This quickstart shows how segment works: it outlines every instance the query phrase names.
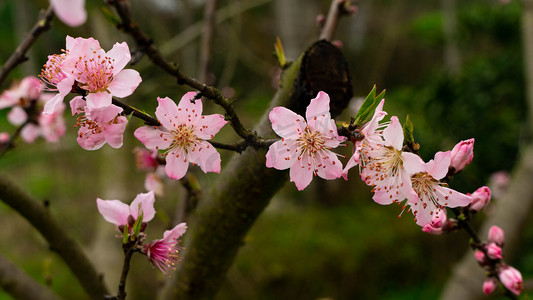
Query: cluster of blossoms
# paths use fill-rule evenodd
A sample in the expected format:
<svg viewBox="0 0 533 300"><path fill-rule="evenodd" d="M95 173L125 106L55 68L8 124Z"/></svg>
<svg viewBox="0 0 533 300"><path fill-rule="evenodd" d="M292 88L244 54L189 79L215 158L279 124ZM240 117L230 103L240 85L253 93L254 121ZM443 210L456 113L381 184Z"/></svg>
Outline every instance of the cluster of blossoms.
<svg viewBox="0 0 533 300"><path fill-rule="evenodd" d="M53 95L42 91L43 87L38 78L31 76L23 79L15 84L9 89L0 94L0 109L11 108L7 116L8 121L15 126L23 126L20 133L23 140L28 143L33 142L37 137L42 136L47 142L57 142L62 135L66 132L63 116L65 108L64 104L57 105L49 114L41 114L43 107L47 101L53 97Z"/></svg>
<svg viewBox="0 0 533 300"><path fill-rule="evenodd" d="M441 227L446 219L446 207L468 206L473 199L469 196L448 188L442 180L449 172L456 173L460 171L473 159L473 139L459 143L452 151L438 152L433 160L426 163L418 156L412 153L403 151L404 137L402 126L396 116L391 117L390 122L381 122L387 113L383 111L384 99L377 105L372 119L361 127L360 133L363 138L355 141L353 154L344 169L336 154L330 150L342 144L346 138L338 134L336 125L329 112L329 96L323 92L319 92L316 98L312 100L306 111L306 119L283 107L275 107L269 114L273 130L283 138L271 145L266 155L266 166L281 170L289 168L291 181L295 182L297 188L301 190L308 186L314 175L327 179L335 179L343 176L347 179L348 170L359 164L361 177L366 184L373 187L373 200L380 204L402 203L405 199L413 214L418 225L425 226L431 223L435 227Z"/></svg>
<svg viewBox="0 0 533 300"><path fill-rule="evenodd" d="M154 203L155 199L153 192L138 194L130 205L128 205L118 200L103 200L99 198L96 200L98 209L105 220L115 225L117 229L123 236L124 243L129 245L134 251L137 251L147 256L152 265L157 266L165 275L169 269L173 269L180 260L179 252L183 249L179 245L179 239L185 232L187 227L185 223L180 223L172 229L164 232L162 239L145 242L146 236L144 232L147 226L147 222L151 221L155 215Z"/></svg>
<svg viewBox="0 0 533 300"><path fill-rule="evenodd" d="M504 232L499 226L493 226L489 229L488 238L488 242L480 245L479 246L475 253L475 258L481 266L487 269L488 273L488 277L483 284L483 290L487 295L492 293L496 288L498 284L498 280L510 291L516 295L520 295L523 289L523 282L521 273L516 269L502 262L502 248L504 244Z"/></svg>

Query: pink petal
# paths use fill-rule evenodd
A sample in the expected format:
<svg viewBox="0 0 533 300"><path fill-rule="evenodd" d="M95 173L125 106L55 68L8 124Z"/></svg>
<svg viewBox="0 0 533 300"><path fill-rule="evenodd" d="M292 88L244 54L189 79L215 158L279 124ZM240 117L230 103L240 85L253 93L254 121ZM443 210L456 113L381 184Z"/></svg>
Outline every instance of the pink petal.
<svg viewBox="0 0 533 300"><path fill-rule="evenodd" d="M308 155L302 155L301 159L297 160L294 164L290 169L290 181L295 183L298 190L302 190L309 185L313 177L313 173L314 171Z"/></svg>
<svg viewBox="0 0 533 300"><path fill-rule="evenodd" d="M311 100L306 110L306 117L307 123L311 128L315 128L314 123L318 117L322 117L327 119L331 119L330 112L330 105L329 107L330 100L329 95L324 92L320 91L315 98Z"/></svg>
<svg viewBox="0 0 533 300"><path fill-rule="evenodd" d="M163 236L163 240L168 241L175 240L182 236L185 232L187 228L186 223L181 223L177 225L173 228L173 229L165 231Z"/></svg>
<svg viewBox="0 0 533 300"><path fill-rule="evenodd" d="M391 204L394 200L397 200L395 198L391 198L389 192L388 194L385 190L381 190L375 192L372 198L376 203L383 205L387 205Z"/></svg>
<svg viewBox="0 0 533 300"><path fill-rule="evenodd" d="M127 219L130 214L130 209L128 205L118 200L103 200L97 197L97 206L99 213L103 216L105 220L118 226L127 224Z"/></svg>
<svg viewBox="0 0 533 300"><path fill-rule="evenodd" d="M123 110L122 108L115 105L111 105L106 107L100 108L89 109L86 113L86 117L100 124L104 124L110 122L118 116L118 114L122 112Z"/></svg>
<svg viewBox="0 0 533 300"><path fill-rule="evenodd" d="M266 155L266 167L282 170L289 168L294 165L300 153L297 142L293 140L277 141L270 146L268 151Z"/></svg>
<svg viewBox="0 0 533 300"><path fill-rule="evenodd" d="M385 99L382 99L376 108L374 114L372 118L368 123L363 126L362 132L365 136L369 136L373 134L377 129L379 125L379 121L381 121L387 114L387 113L383 111L383 108Z"/></svg>
<svg viewBox="0 0 533 300"><path fill-rule="evenodd" d="M178 111L178 107L175 102L171 99L167 97L163 98L157 98L158 103L158 107L156 109L155 115L165 128L172 130L180 125L185 123L184 119L183 114Z"/></svg>
<svg viewBox="0 0 533 300"><path fill-rule="evenodd" d="M155 214L155 210L154 205L155 199L153 190L147 193L142 193L138 194L129 207L130 214L136 219L138 218L139 214L139 205L141 206L143 213L143 222L148 222L154 218Z"/></svg>
<svg viewBox="0 0 533 300"><path fill-rule="evenodd" d="M426 165L426 169L427 173L431 175L434 178L438 180L442 179L447 173L450 165L451 159L451 151L444 152L436 152L434 160L429 161Z"/></svg>
<svg viewBox="0 0 533 300"><path fill-rule="evenodd" d="M163 184L159 176L155 173L148 173L146 174L145 183L145 189L149 191L154 191L154 194L158 196L162 196L164 195Z"/></svg>
<svg viewBox="0 0 533 300"><path fill-rule="evenodd" d="M86 22L87 14L85 8L85 0L49 0L52 6L56 15L61 21L69 26L76 27Z"/></svg>
<svg viewBox="0 0 533 300"><path fill-rule="evenodd" d="M85 127L81 127L78 132L77 142L83 149L88 150L97 150L101 148L105 143L106 142L105 137L102 133L93 133L90 131Z"/></svg>
<svg viewBox="0 0 533 300"><path fill-rule="evenodd" d="M346 180L348 180L348 176L347 175L349 170L359 164L359 153L354 153L350 158L348 162L346 163L345 167L342 172L342 177Z"/></svg>
<svg viewBox="0 0 533 300"><path fill-rule="evenodd" d="M269 118L272 124L273 129L280 137L285 138L292 138L297 139L303 132L307 125L304 119L299 115L284 107L275 107L269 114Z"/></svg>
<svg viewBox="0 0 533 300"><path fill-rule="evenodd" d="M86 101L80 96L75 96L70 102L71 111L73 116L76 114L83 113L86 107Z"/></svg>
<svg viewBox="0 0 533 300"><path fill-rule="evenodd" d="M120 43L115 43L112 48L112 49L107 52L106 56L112 59L113 63L113 79L120 72L121 72L130 60L131 56L129 48L126 42Z"/></svg>
<svg viewBox="0 0 533 300"><path fill-rule="evenodd" d="M190 125L196 124L200 118L203 110L202 106L202 102L200 99L196 99L193 104L192 100L196 94L195 92L187 92L181 99L178 105L178 110L182 112L185 119L183 123Z"/></svg>
<svg viewBox="0 0 533 300"><path fill-rule="evenodd" d="M104 108L110 106L112 103L112 95L105 91L104 92L90 93L85 97L87 102L87 107L89 110L96 109Z"/></svg>
<svg viewBox="0 0 533 300"><path fill-rule="evenodd" d="M14 106L10 111L7 116L8 121L13 125L16 126L22 125L26 121L28 117L27 114L23 108L19 106Z"/></svg>
<svg viewBox="0 0 533 300"><path fill-rule="evenodd" d="M210 115L205 115L201 116L198 120L195 125L195 133L197 137L201 139L208 140L212 139L227 122L224 120L224 116L219 114L214 114Z"/></svg>
<svg viewBox="0 0 533 300"><path fill-rule="evenodd" d="M466 206L472 202L472 197L468 196L464 194L449 188L441 186L438 186L435 193L438 197L439 204L444 206L453 208L454 207L462 207Z"/></svg>
<svg viewBox="0 0 533 300"><path fill-rule="evenodd" d="M402 127L397 117L393 116L391 119L390 123L383 133L383 137L385 141L384 145L388 146L392 146L395 150L401 150L403 146L404 136Z"/></svg>
<svg viewBox="0 0 533 300"><path fill-rule="evenodd" d="M159 127L149 126L144 126L135 130L134 135L137 139L143 143L147 148L152 150L157 149L168 149L172 141L172 135L166 131L162 131L163 128Z"/></svg>
<svg viewBox="0 0 533 300"><path fill-rule="evenodd" d="M404 168L408 175L413 175L417 173L424 172L426 167L424 162L419 156L409 152L402 152L401 157L402 155L403 164Z"/></svg>
<svg viewBox="0 0 533 300"><path fill-rule="evenodd" d="M105 136L105 141L113 148L117 149L121 147L123 143L123 134L126 128L127 124L127 118L123 116L117 117L117 123L110 124L105 126L104 134Z"/></svg>
<svg viewBox="0 0 533 300"><path fill-rule="evenodd" d="M171 178L177 180L182 178L186 173L188 169L189 161L184 150L180 148L176 148L169 152L166 158L165 173Z"/></svg>
<svg viewBox="0 0 533 300"><path fill-rule="evenodd" d="M322 178L329 180L336 179L340 177L342 173L342 164L339 160L336 154L331 151L327 150L323 150L316 153L315 158L317 162L316 169L317 167L317 175Z"/></svg>
<svg viewBox="0 0 533 300"><path fill-rule="evenodd" d="M40 135L40 127L36 125L32 124L28 124L22 128L21 132L21 136L26 143L30 143L34 142L36 138Z"/></svg>
<svg viewBox="0 0 533 300"><path fill-rule="evenodd" d="M64 96L59 93L53 97L53 98L46 102L43 109L43 113L48 114L52 114L55 110L58 105L63 102Z"/></svg>
<svg viewBox="0 0 533 300"><path fill-rule="evenodd" d="M221 160L220 155L217 151L209 142L205 141L197 142L194 147L188 149L188 156L191 163L197 164L201 168L204 173L211 172L220 173L221 167Z"/></svg>
<svg viewBox="0 0 533 300"><path fill-rule="evenodd" d="M109 85L108 88L109 91L113 96L121 98L131 95L142 81L142 79L138 71L130 69L125 69L113 77L113 79Z"/></svg>

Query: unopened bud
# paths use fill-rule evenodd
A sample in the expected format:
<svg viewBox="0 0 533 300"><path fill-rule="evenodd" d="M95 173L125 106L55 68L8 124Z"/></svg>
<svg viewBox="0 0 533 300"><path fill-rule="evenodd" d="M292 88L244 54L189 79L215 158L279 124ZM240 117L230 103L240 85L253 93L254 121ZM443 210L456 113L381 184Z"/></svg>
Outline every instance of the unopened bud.
<svg viewBox="0 0 533 300"><path fill-rule="evenodd" d="M500 247L503 246L504 240L504 230L497 226L491 226L491 227L489 230L488 237L488 241L491 242L492 242L500 246Z"/></svg>
<svg viewBox="0 0 533 300"><path fill-rule="evenodd" d="M487 295L491 294L496 288L498 283L496 278L491 277L487 279L486 279L483 284L483 292Z"/></svg>
<svg viewBox="0 0 533 300"><path fill-rule="evenodd" d="M316 23L318 27L318 28L322 29L325 24L326 19L324 15L322 14L318 14L320 15L317 15L316 19Z"/></svg>
<svg viewBox="0 0 533 300"><path fill-rule="evenodd" d="M484 265L487 263L487 260L485 255L483 251L479 250L476 250L474 254L475 257L479 264L483 266Z"/></svg>
<svg viewBox="0 0 533 300"><path fill-rule="evenodd" d="M462 170L463 170L465 166L469 164L473 160L473 156L474 138L468 140L459 142L461 143L456 144L451 153L451 162L450 167L455 169L454 175Z"/></svg>
<svg viewBox="0 0 533 300"><path fill-rule="evenodd" d="M489 243L487 246L487 256L491 259L502 259L502 251L501 247L500 247L494 243Z"/></svg>
<svg viewBox="0 0 533 300"><path fill-rule="evenodd" d="M474 193L470 195L473 199L471 203L470 208L475 211L479 211L485 207L490 203L491 196L491 192L489 188L485 186L478 188Z"/></svg>
<svg viewBox="0 0 533 300"><path fill-rule="evenodd" d="M335 40L331 41L332 44L339 49L342 49L343 47L343 42L340 40Z"/></svg>
<svg viewBox="0 0 533 300"><path fill-rule="evenodd" d="M499 276L500 280L505 287L510 291L516 295L520 295L523 289L523 282L521 273L516 269L510 266L505 265L500 268L498 276Z"/></svg>

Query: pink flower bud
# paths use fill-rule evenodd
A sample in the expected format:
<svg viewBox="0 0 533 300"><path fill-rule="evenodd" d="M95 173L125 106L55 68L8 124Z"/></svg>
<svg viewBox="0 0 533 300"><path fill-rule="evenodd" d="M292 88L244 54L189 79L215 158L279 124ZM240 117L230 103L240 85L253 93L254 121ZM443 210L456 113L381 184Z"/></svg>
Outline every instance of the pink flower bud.
<svg viewBox="0 0 533 300"><path fill-rule="evenodd" d="M443 233L443 232L442 228L436 228L430 225L431 224L427 224L422 227L422 231L427 233L430 234L435 235L439 235Z"/></svg>
<svg viewBox="0 0 533 300"><path fill-rule="evenodd" d="M0 144L3 144L8 142L10 138L9 133L5 132L0 132Z"/></svg>
<svg viewBox="0 0 533 300"><path fill-rule="evenodd" d="M504 240L504 230L497 226L491 226L491 227L489 230L488 237L488 241L494 243L495 243L500 246L503 246Z"/></svg>
<svg viewBox="0 0 533 300"><path fill-rule="evenodd" d="M442 209L435 209L433 212L433 216L430 224L431 224L432 227L437 228L441 228L446 221L447 217L446 215L446 211Z"/></svg>
<svg viewBox="0 0 533 300"><path fill-rule="evenodd" d="M489 188L485 186L478 188L474 193L473 193L469 196L471 196L473 200L472 200L470 208L475 211L479 211L485 207L490 203L491 196L491 192Z"/></svg>
<svg viewBox="0 0 533 300"><path fill-rule="evenodd" d="M502 252L501 247L500 247L494 243L489 243L487 247L487 256L491 259L502 259Z"/></svg>
<svg viewBox="0 0 533 300"><path fill-rule="evenodd" d="M500 280L505 287L510 291L516 295L520 295L523 289L523 282L521 273L516 269L510 266L505 265L500 268L498 276L499 276Z"/></svg>
<svg viewBox="0 0 533 300"><path fill-rule="evenodd" d="M459 142L461 143L456 144L451 153L451 162L450 167L453 167L455 169L455 173L457 173L464 169L464 167L470 163L473 158L473 154L474 140L473 138L468 140Z"/></svg>
<svg viewBox="0 0 533 300"><path fill-rule="evenodd" d="M486 279L483 284L483 292L487 295L491 294L496 288L498 283L496 279L492 277Z"/></svg>
<svg viewBox="0 0 533 300"><path fill-rule="evenodd" d="M486 264L487 260L485 255L483 251L477 250L476 250L474 255L475 255L476 260L482 265Z"/></svg>
<svg viewBox="0 0 533 300"><path fill-rule="evenodd" d="M158 166L159 164L157 158L157 150L150 150L143 148L138 147L134 148L133 152L135 156L137 169L144 172L151 172L155 170Z"/></svg>

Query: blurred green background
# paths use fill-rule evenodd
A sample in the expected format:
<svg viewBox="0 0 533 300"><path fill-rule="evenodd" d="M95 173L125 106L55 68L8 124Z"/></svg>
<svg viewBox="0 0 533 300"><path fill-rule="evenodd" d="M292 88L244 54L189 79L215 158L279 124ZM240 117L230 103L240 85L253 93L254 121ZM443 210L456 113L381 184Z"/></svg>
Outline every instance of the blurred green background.
<svg viewBox="0 0 533 300"><path fill-rule="evenodd" d="M433 158L434 152L449 150L460 140L475 137L475 157L471 165L451 182L451 186L462 192L472 192L487 182L491 173L513 169L521 145L529 142L531 133L527 129L520 18L521 4L517 1L506 2L483 0L458 1L453 12L457 25L453 32L445 34L447 19L442 1L400 0L360 0L357 15L341 20L336 38L343 42L356 97L365 97L374 84L387 91L385 111L404 120L408 114L415 125L415 138L421 145L421 154L426 161ZM217 299L437 299L455 263L468 248L468 239L463 232L442 236L424 234L407 211L398 219L399 206L380 206L371 200L370 188L364 185L353 169L349 181L339 180L326 182L316 178L305 191L299 193L291 182L279 192L251 230ZM124 146L116 151L107 145L96 151L86 151L77 146L75 120L67 115L68 132L58 144L47 144L41 139L30 145L19 141L16 148L0 158L0 169L38 199L49 200L52 213L82 245L99 270L103 271L111 292L116 290L122 258L120 244L112 225L104 222L97 212L95 198L118 199L129 203L143 189L144 174L136 170L132 149L142 144L133 138L133 131L143 123L132 118L124 137ZM327 12L330 1L280 0L221 1L219 5L229 17L216 25L209 82L237 100L235 106L246 125L251 128L263 113L275 91L277 68L273 53L275 38L279 36L289 57L293 59L319 36L319 31L315 23L316 15ZM149 33L168 59L177 62L188 75L197 76L200 33L204 0L138 0L131 2L134 16L144 30ZM85 295L66 267L28 223L4 204L0 204L0 252L41 282L48 285L67 299L85 299ZM79 28L69 28L56 19L52 29L39 38L29 55L29 61L15 69L0 89L8 88L12 80L39 73L47 55L61 52L66 35L97 38L106 51L116 42L127 41L134 52L134 43L107 20L105 2L87 0L88 22ZM47 1L3 0L0 4L0 65L6 60L35 21L39 10L47 6ZM153 114L158 96L179 100L187 89L142 58L133 68L141 73L144 82L125 102ZM140 255L135 255L128 283L130 299L151 299L166 278ZM160 238L164 229L176 223L175 216L185 192L179 183L166 180L164 197L158 197L156 203L157 216L148 229L149 238ZM528 278L533 272L533 227L527 226L519 255L505 258ZM205 175L193 166L193 171L204 188L217 180L217 174ZM229 143L240 140L227 125L215 140ZM7 109L0 112L0 132L14 129L6 120ZM220 108L205 104L206 113L223 113ZM352 108L337 119L347 121L355 112ZM221 150L223 163L234 154ZM477 225L485 218L483 212L474 218ZM0 300L12 298L0 291ZM340 152L349 156L349 146Z"/></svg>

